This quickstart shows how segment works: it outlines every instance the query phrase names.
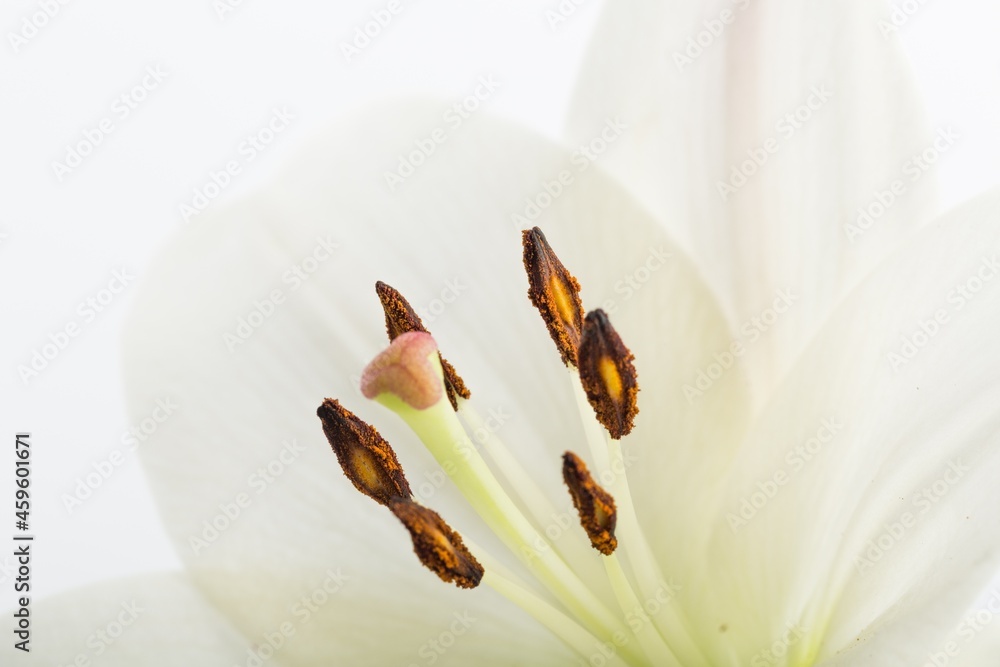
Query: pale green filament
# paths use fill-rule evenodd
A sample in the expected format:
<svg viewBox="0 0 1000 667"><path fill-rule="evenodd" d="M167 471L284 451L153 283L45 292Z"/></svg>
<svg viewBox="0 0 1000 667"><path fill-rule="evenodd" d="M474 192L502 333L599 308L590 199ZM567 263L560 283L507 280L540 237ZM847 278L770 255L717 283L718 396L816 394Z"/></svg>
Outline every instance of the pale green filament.
<svg viewBox="0 0 1000 667"><path fill-rule="evenodd" d="M646 600L659 600L658 594L668 587L651 550L640 527L635 513L621 449L619 442L610 438L603 426L599 423L574 370L570 368L570 377L584 429L592 455L600 470L608 472L612 481L609 491L615 500L618 512L616 532L625 550L640 592ZM691 638L686 621L680 614L670 598L665 602L654 620L657 628L671 650L685 666L706 665L708 661Z"/></svg>
<svg viewBox="0 0 1000 667"><path fill-rule="evenodd" d="M557 513L556 508L520 463L482 418L469 401L460 398L458 414L464 419L474 434L480 432L486 435L482 440L483 448L499 470L510 487L532 515L539 527L544 527Z"/></svg>
<svg viewBox="0 0 1000 667"><path fill-rule="evenodd" d="M645 612L622 568L616 554L601 557L617 599L625 617L645 653L653 659L655 665L666 667L681 667L676 658L666 645L663 639Z"/></svg>
<svg viewBox="0 0 1000 667"><path fill-rule="evenodd" d="M533 515L538 525L543 526L550 517L556 514L555 508L516 458L512 456L500 438L492 432L468 400L460 399L458 412L473 432L483 432L482 445L514 491ZM602 557L609 580L621 607L625 620L629 624L646 654L652 658L653 664L668 667L679 667L679 663L666 646L654 625L645 617L641 605L615 555Z"/></svg>
<svg viewBox="0 0 1000 667"><path fill-rule="evenodd" d="M602 642L572 619L530 590L514 575L508 571L485 550L466 538L467 545L477 556L485 570L482 582L522 608L540 622L581 657L588 661L593 656L600 655L607 660L606 665L627 666L607 642Z"/></svg>
<svg viewBox="0 0 1000 667"><path fill-rule="evenodd" d="M403 418L445 470L451 471L453 481L478 514L504 542L535 574L542 583L597 637L627 636L625 626L575 574L523 515L494 476L470 440L447 399L443 397L436 405L424 410L416 410L392 394L384 393L375 398ZM646 664L634 646L627 643L620 650L629 663Z"/></svg>

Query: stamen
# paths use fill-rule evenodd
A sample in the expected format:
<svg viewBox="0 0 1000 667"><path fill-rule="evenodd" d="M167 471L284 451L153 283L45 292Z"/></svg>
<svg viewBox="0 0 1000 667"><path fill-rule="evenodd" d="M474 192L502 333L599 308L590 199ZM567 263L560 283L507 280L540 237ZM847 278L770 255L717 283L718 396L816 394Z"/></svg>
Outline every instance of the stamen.
<svg viewBox="0 0 1000 667"><path fill-rule="evenodd" d="M603 310L597 309L586 316L579 352L579 366L580 378L589 401L601 423L616 440L632 431L635 416L638 412L637 399L638 388L636 371L633 362L634 357L621 340Z"/></svg>
<svg viewBox="0 0 1000 667"><path fill-rule="evenodd" d="M564 562L517 507L487 465L467 435L456 414L446 403L442 392L438 403L423 409L416 408L392 392L384 391L373 397L403 418L451 477L460 491L480 516L510 549L589 631L598 636L608 637L617 632L625 632L625 626ZM443 374L439 367L433 374L422 364L414 364L414 368L443 383ZM638 661L637 648L627 645L621 650L631 660ZM436 364L436 356L428 353L425 358ZM411 333L407 336L430 336L420 333Z"/></svg>
<svg viewBox="0 0 1000 667"><path fill-rule="evenodd" d="M402 334L415 331L429 333L423 324L421 319L408 302L397 290L382 281L377 281L376 286L376 291L382 305L385 317L387 332L390 342ZM446 378L445 386L452 408L458 410L458 398L469 399L472 394L452 365L439 354L440 361Z"/></svg>
<svg viewBox="0 0 1000 667"><path fill-rule="evenodd" d="M393 449L374 428L358 418L333 399L327 398L317 410L325 434L346 476L360 492L387 506L393 498L401 497L408 498L413 495Z"/></svg>
<svg viewBox="0 0 1000 667"><path fill-rule="evenodd" d="M568 451L563 454L563 479L568 488L580 517L582 526L589 536L592 546L604 555L611 555L617 547L617 540L614 534L617 518L617 513L614 498L595 482L583 461L573 453Z"/></svg>
<svg viewBox="0 0 1000 667"><path fill-rule="evenodd" d="M581 341L583 309L579 294L580 286L576 278L571 275L552 250L540 228L522 231L523 259L529 282L529 298L541 314L565 364L575 366Z"/></svg>
<svg viewBox="0 0 1000 667"><path fill-rule="evenodd" d="M447 583L454 583L461 588L476 588L484 576L484 569L466 547L460 535L452 529L436 512L406 498L395 498L390 501L389 508L404 525L410 533L415 553L423 564Z"/></svg>
<svg viewBox="0 0 1000 667"><path fill-rule="evenodd" d="M414 409L422 410L436 404L442 396L443 386L438 373L440 367L433 358L437 353L437 346L430 334L423 332L408 332L400 335L364 369L361 380L361 391L367 398L372 399L384 393L392 394Z"/></svg>
<svg viewBox="0 0 1000 667"><path fill-rule="evenodd" d="M570 380L576 396L581 420L592 454L602 474L610 474L612 481L612 489L617 500L619 512L619 522L616 527L626 548L626 555L643 599L654 599L661 590L669 588L656 562L655 557L639 526L634 507L623 455L619 441L614 439L601 426L595 417L594 410L587 410L589 400L581 385L571 375ZM654 624L671 651L685 665L705 665L709 664L691 637L690 624L672 600L663 606L661 612L654 617ZM620 591L616 585L616 595Z"/></svg>

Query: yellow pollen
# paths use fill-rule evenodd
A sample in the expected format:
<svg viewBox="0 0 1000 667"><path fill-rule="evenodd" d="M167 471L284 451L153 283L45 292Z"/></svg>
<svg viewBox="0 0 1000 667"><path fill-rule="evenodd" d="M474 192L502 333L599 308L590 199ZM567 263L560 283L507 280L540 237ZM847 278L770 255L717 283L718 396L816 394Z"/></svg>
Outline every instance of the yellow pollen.
<svg viewBox="0 0 1000 667"><path fill-rule="evenodd" d="M366 488L376 490L393 496L392 489L387 489L380 471L379 462L375 459L371 453L363 449L358 448L350 450L351 470L359 479Z"/></svg>
<svg viewBox="0 0 1000 667"><path fill-rule="evenodd" d="M553 275L549 281L549 287L555 302L556 307L563 322L573 327L576 313L576 306L573 299L566 289L564 284L558 275Z"/></svg>
<svg viewBox="0 0 1000 667"><path fill-rule="evenodd" d="M622 379L619 373L617 366L611 358L605 356L600 359L599 364L599 372L605 386L610 397L616 402L620 402L622 397L623 389Z"/></svg>

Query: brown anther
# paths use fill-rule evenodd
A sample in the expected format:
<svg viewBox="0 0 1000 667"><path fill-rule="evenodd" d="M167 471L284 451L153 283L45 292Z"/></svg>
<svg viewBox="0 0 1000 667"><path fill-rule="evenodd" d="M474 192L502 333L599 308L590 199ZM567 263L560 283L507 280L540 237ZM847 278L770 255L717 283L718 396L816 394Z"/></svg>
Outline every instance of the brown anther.
<svg viewBox="0 0 1000 667"><path fill-rule="evenodd" d="M612 438L618 439L632 431L635 416L638 412L637 399L638 388L636 371L633 362L634 356L622 342L603 310L598 309L587 314L584 322L582 339L579 350L579 372L582 384L599 421L609 432Z"/></svg>
<svg viewBox="0 0 1000 667"><path fill-rule="evenodd" d="M474 588L479 585L484 573L484 569L466 547L460 535L448 526L437 513L409 499L397 498L390 501L389 508L404 525L410 533L415 553L423 564L446 582L453 583L462 588Z"/></svg>
<svg viewBox="0 0 1000 667"><path fill-rule="evenodd" d="M423 324L421 319L408 302L397 290L384 282L378 281L376 285L376 291L382 305L386 322L386 329L390 342L400 335L407 332L416 331L429 333ZM470 399L471 393L464 382L449 362L439 355L445 378L445 386L450 403L454 409L458 409L457 398Z"/></svg>
<svg viewBox="0 0 1000 667"><path fill-rule="evenodd" d="M578 350L581 340L583 309L579 295L580 285L561 262L549 245L543 233L538 227L522 231L523 259L529 282L528 294L532 303L540 312L565 364L577 366Z"/></svg>
<svg viewBox="0 0 1000 667"><path fill-rule="evenodd" d="M364 422L333 399L327 398L317 410L325 434L340 463L345 474L358 490L387 507L394 498L410 498L412 493L401 466L392 448L373 427Z"/></svg>
<svg viewBox="0 0 1000 667"><path fill-rule="evenodd" d="M617 540L614 534L616 525L616 506L613 497L594 481L584 462L572 452L566 451L563 456L563 478L569 490L576 508L579 514L581 523L590 538L592 546L604 555L611 555L617 547Z"/></svg>

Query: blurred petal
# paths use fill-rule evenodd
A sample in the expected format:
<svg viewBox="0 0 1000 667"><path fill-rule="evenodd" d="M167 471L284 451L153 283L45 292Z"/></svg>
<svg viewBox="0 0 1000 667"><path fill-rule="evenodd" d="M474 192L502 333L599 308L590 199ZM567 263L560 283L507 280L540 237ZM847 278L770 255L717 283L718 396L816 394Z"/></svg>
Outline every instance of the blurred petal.
<svg viewBox="0 0 1000 667"><path fill-rule="evenodd" d="M269 630L334 573L347 577L285 651L293 665L321 659L358 665L405 663L467 611L478 620L441 659L449 664L523 664L561 664L570 654L539 626L488 590L460 591L444 585L417 563L405 531L387 511L356 492L339 471L314 412L324 396L334 397L381 430L394 447L417 495L460 532L492 550L496 545L441 472L392 414L361 399L356 378L364 364L387 344L374 282L382 278L407 296L471 390L474 402L567 517L574 511L561 481L561 451L584 443L570 385L542 322L528 301L514 212L525 212L527 197L546 210L532 216L583 283L585 302L606 307L647 365L639 370L652 388L638 426L650 435L632 442L650 465L664 466L661 476L648 473L649 521L665 497L673 501L703 475L705 489L717 490L746 410L740 373L735 369L691 410L680 388L729 336L722 317L691 265L626 193L596 171L577 172L566 152L521 129L478 117L447 131L441 117L448 107L425 104L374 110L310 146L269 193L194 222L179 235L148 276L126 336L126 364L132 414L144 415L159 397L172 397L180 406L140 451L170 532L200 587L251 637ZM716 458L688 469L664 465L668 444L682 453L682 464L705 446ZM413 155L422 164L392 190L384 177ZM641 281L641 290L623 293L619 284L625 278ZM600 569L591 557L580 567L581 576ZM663 525L685 525L691 518L671 517ZM552 524L565 530L562 514Z"/></svg>
<svg viewBox="0 0 1000 667"><path fill-rule="evenodd" d="M733 624L737 619L757 627L738 636L755 636L758 644L740 647L746 656L782 637L788 622L824 639L822 646L802 642L791 650L826 657L856 646L842 664L858 664L861 655L903 655L911 665L940 643L996 571L1000 557L1000 525L996 520L1000 466L1000 349L995 340L1000 321L1000 193L992 193L934 222L903 246L843 303L766 407L745 441L713 541L710 563L717 600L731 600L726 617L703 620Z"/></svg>
<svg viewBox="0 0 1000 667"><path fill-rule="evenodd" d="M36 602L32 608L32 637L29 654L17 654L8 646L4 649L12 658L4 664L61 665L100 665L104 667L198 665L242 665L253 651L259 651L266 640L260 638L248 639L235 630L225 616L207 602L188 578L178 572L104 582ZM264 655L274 655L266 664L278 667L286 663L280 645L284 641L275 638L272 647L264 648Z"/></svg>
<svg viewBox="0 0 1000 667"><path fill-rule="evenodd" d="M888 17L885 3L862 0L805 3L798 0L718 0L707 2L640 0L608 6L602 16L569 119L570 139L597 152L604 149L602 129L609 118L619 118L628 127L595 159L633 191L699 263L745 343L757 402L762 402L842 297L909 231L933 215L933 178L908 159L932 146L935 137L926 131L908 71L894 40L884 37L878 23ZM767 310L783 291L792 291L795 305L775 320ZM853 229L860 208L872 207L876 217L867 229ZM946 136L937 139L945 151L952 140ZM736 191L719 192L723 182Z"/></svg>

